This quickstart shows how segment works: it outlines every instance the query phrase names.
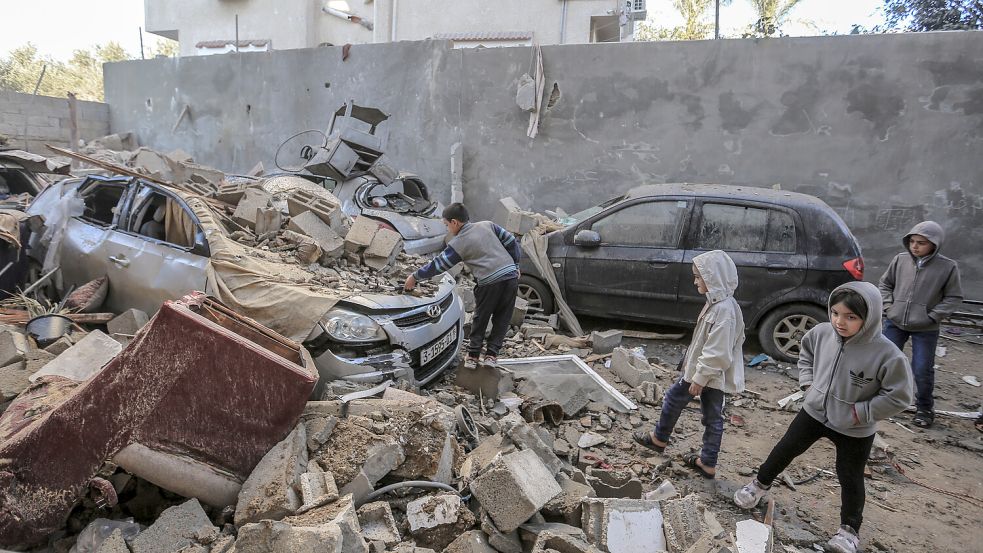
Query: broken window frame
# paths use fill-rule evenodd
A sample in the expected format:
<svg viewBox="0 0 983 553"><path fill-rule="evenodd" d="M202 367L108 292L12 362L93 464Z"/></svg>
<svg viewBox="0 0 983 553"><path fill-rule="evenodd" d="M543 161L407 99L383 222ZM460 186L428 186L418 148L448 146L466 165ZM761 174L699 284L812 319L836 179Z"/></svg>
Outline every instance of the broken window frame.
<svg viewBox="0 0 983 553"><path fill-rule="evenodd" d="M117 228L119 220L127 199L129 186L127 182L115 180L91 179L91 178L82 183L77 192L77 196L83 202L84 210L82 214L76 217L78 220L95 227L103 229L112 229ZM109 209L114 212L112 219L108 222L88 216L89 204L85 201L92 193L101 188L106 188L123 189L115 207Z"/></svg>
<svg viewBox="0 0 983 553"><path fill-rule="evenodd" d="M120 224L115 227L117 231L140 238L145 241L169 247L204 257L210 257L210 251L201 223L183 199L169 191L152 183L145 181L134 179L130 184L127 191L124 206L118 214ZM157 194L174 201L178 204L194 226L194 244L190 246L185 246L164 240L160 240L142 234L137 230L131 230L133 212L136 204L140 200L137 196L145 189L149 190L148 194Z"/></svg>

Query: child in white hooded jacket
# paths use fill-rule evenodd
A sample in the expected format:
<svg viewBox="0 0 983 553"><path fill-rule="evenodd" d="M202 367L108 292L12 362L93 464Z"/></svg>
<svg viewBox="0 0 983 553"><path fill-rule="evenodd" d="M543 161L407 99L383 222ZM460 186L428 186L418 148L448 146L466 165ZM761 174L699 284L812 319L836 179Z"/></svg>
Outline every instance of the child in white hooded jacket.
<svg viewBox="0 0 983 553"><path fill-rule="evenodd" d="M745 328L741 308L733 296L738 284L736 265L726 253L720 250L713 250L693 257L694 284L708 299L700 315L684 360L681 378L666 392L659 423L653 431L639 431L633 436L638 443L661 453L668 444L670 436L683 409L695 397L700 396L704 427L703 446L699 455L692 454L685 458L686 465L707 478L714 478L723 431L723 409L726 395L744 391L744 373L742 347L745 337Z"/></svg>

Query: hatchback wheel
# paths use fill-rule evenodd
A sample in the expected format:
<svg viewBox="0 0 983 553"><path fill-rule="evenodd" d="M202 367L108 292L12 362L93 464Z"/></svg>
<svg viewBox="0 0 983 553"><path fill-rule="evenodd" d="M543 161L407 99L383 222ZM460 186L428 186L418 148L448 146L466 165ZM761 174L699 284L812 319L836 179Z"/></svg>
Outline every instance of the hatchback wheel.
<svg viewBox="0 0 983 553"><path fill-rule="evenodd" d="M546 314L551 314L555 312L553 296L548 286L541 281L535 278L523 275L519 278L518 291L518 297L527 301L530 312L540 312Z"/></svg>
<svg viewBox="0 0 983 553"><path fill-rule="evenodd" d="M792 304L777 308L764 318L758 332L759 342L766 353L774 359L786 362L794 362L798 359L801 341L806 332L819 323L828 320L826 312L817 306L805 304Z"/></svg>

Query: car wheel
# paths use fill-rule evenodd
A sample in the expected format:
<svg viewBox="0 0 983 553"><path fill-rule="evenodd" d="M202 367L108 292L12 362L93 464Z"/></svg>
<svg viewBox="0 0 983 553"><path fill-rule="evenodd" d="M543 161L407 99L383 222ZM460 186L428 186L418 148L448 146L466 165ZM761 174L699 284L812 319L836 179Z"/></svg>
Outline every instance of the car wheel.
<svg viewBox="0 0 983 553"><path fill-rule="evenodd" d="M519 278L518 291L518 297L526 300L530 311L541 312L547 314L551 314L555 312L555 308L553 296L548 286L543 282L535 278L523 275Z"/></svg>
<svg viewBox="0 0 983 553"><path fill-rule="evenodd" d="M775 360L787 362L795 362L799 355L801 339L807 331L819 323L828 320L827 312L815 305L803 304L791 304L777 308L767 315L760 326L758 333L759 341L764 351Z"/></svg>

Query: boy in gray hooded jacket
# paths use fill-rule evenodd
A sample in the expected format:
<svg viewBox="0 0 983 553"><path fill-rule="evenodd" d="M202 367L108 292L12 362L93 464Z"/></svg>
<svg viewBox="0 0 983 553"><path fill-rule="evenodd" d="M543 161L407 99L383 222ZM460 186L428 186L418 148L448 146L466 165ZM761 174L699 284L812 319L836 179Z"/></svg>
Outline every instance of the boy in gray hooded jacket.
<svg viewBox="0 0 983 553"><path fill-rule="evenodd" d="M885 310L884 335L902 350L910 337L912 345L912 368L916 385L916 414L913 421L919 427L930 427L934 421L934 373L935 353L942 319L951 314L963 300L957 262L939 254L945 236L941 225L932 221L924 221L916 225L902 238L906 251L896 256L880 279L879 286Z"/></svg>
<svg viewBox="0 0 983 553"><path fill-rule="evenodd" d="M741 393L744 389L744 370L742 348L745 337L742 310L733 295L738 285L737 268L732 259L722 250L714 250L693 257L694 284L708 299L701 312L682 366L683 376L666 392L659 422L654 431L642 430L635 433L633 438L640 444L659 452L663 451L683 409L695 397L700 396L704 427L703 446L700 455L690 455L684 458L685 464L707 478L714 478L723 432L723 412L725 394Z"/></svg>
<svg viewBox="0 0 983 553"><path fill-rule="evenodd" d="M854 553L859 549L859 533L865 500L864 469L872 447L877 422L903 411L912 400L912 378L907 359L881 332L881 298L875 285L864 282L851 282L836 288L829 298L830 322L819 324L807 332L801 342L798 364L800 388L806 391L803 406L784 435L758 470L758 476L735 494L734 501L740 508L749 509L758 504L778 475L795 459L824 436L832 441L836 451L836 470L841 492L841 528L828 542L827 551Z"/></svg>

